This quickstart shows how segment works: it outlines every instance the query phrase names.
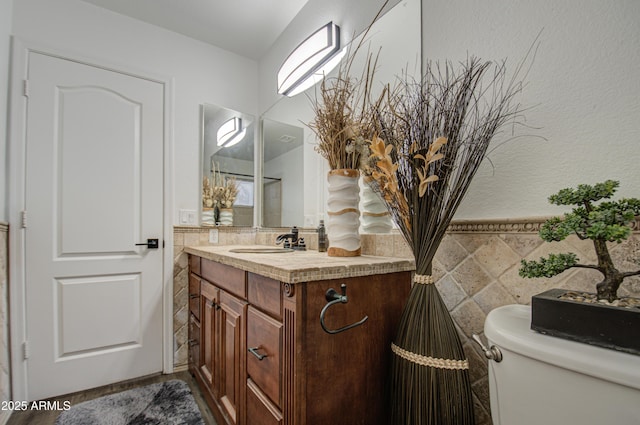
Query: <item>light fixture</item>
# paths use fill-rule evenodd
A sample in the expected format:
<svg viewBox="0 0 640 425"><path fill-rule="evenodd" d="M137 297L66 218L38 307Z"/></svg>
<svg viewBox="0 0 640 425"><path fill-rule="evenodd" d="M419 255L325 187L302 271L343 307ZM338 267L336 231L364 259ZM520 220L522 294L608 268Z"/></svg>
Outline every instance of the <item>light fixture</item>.
<svg viewBox="0 0 640 425"><path fill-rule="evenodd" d="M241 141L244 137L246 133L247 129L242 127L242 119L238 117L233 117L227 121L222 124L218 130L217 135L217 145L221 147L229 147L234 145Z"/></svg>
<svg viewBox="0 0 640 425"><path fill-rule="evenodd" d="M339 63L346 52L340 50L340 28L332 22L330 22L319 29L300 44L287 58L278 72L277 77L278 93L288 96L293 96L305 90L318 82Z"/></svg>

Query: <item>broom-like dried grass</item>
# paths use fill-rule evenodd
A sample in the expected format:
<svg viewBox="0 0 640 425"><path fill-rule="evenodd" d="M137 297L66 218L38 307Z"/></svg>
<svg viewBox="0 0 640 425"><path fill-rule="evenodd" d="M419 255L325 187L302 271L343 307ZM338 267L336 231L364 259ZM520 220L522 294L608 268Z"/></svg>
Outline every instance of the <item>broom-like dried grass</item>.
<svg viewBox="0 0 640 425"><path fill-rule="evenodd" d="M416 263L416 277L394 341L391 384L391 425L454 425L473 424L474 420L468 366L454 323L431 278L433 258L446 230L487 152L491 140L508 122L515 122L522 111L514 99L523 86L516 78L520 71L520 66L513 79L507 80L504 62L497 64L470 58L457 69L450 63L443 64L428 63L422 81L400 80L398 86L387 94L386 102L377 114L379 137L371 141L373 159L364 173L372 176L374 189L380 192L402 234L412 249Z"/></svg>

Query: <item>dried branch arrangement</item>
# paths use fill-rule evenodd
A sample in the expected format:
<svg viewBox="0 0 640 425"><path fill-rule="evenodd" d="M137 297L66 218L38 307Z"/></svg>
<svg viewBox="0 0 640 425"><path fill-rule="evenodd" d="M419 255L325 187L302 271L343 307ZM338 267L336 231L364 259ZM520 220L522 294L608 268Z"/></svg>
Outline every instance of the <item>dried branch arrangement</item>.
<svg viewBox="0 0 640 425"><path fill-rule="evenodd" d="M378 57L369 52L367 56L366 65L359 76L353 76L352 67L357 54L366 40L367 34L390 0L386 0L383 4L355 47L351 43L347 49L346 57L340 64L334 77L325 76L320 83L319 93L310 101L314 114L314 120L308 125L316 135L318 142L315 150L328 161L330 169L359 169L369 156L368 142L375 134L375 110L379 105L381 99L377 102L372 102L370 98Z"/></svg>
<svg viewBox="0 0 640 425"><path fill-rule="evenodd" d="M238 193L238 187L235 177L227 178L222 176L219 169L212 160L211 167L211 178L207 177L203 177L203 189L202 193L203 207L208 208L232 208Z"/></svg>
<svg viewBox="0 0 640 425"><path fill-rule="evenodd" d="M422 81L401 79L396 87L388 92L384 103L377 108L378 136L371 140L371 160L363 172L372 177L374 190L379 192L415 256L416 270L413 287L392 347L391 423L399 425L427 424L440 425L474 424L473 406L467 362L453 321L436 288L432 276L432 260L449 224L487 152L491 140L508 123L515 123L522 111L515 100L523 85L515 79L507 80L505 65L470 58L457 68L451 63L428 63Z"/></svg>

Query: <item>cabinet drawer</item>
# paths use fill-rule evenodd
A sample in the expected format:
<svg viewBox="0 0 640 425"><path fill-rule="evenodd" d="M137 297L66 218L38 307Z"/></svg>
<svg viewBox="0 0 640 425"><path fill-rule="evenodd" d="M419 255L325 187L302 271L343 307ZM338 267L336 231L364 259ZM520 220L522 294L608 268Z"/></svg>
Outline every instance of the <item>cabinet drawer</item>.
<svg viewBox="0 0 640 425"><path fill-rule="evenodd" d="M189 309L192 314L200 321L200 285L201 279L194 274L189 274L189 288L188 292L189 300Z"/></svg>
<svg viewBox="0 0 640 425"><path fill-rule="evenodd" d="M245 271L206 259L201 259L201 276L218 287L238 296L246 299Z"/></svg>
<svg viewBox="0 0 640 425"><path fill-rule="evenodd" d="M284 424L282 413L271 402L250 378L247 383L247 421L248 425L280 425Z"/></svg>
<svg viewBox="0 0 640 425"><path fill-rule="evenodd" d="M201 257L200 257L190 254L189 257L189 266L190 272L199 275L201 274Z"/></svg>
<svg viewBox="0 0 640 425"><path fill-rule="evenodd" d="M281 399L282 365L281 351L283 327L282 323L277 321L256 309L250 306L247 315L247 347L250 351L247 355L247 372L250 378L256 383L275 405L282 407Z"/></svg>
<svg viewBox="0 0 640 425"><path fill-rule="evenodd" d="M198 370L200 363L200 352L201 348L200 343L200 324L194 315L190 315L189 326L188 352L189 358L189 369L192 371Z"/></svg>
<svg viewBox="0 0 640 425"><path fill-rule="evenodd" d="M247 285L248 299L250 303L280 319L281 317L282 300L281 295L281 285L279 281L252 273L248 273L247 280Z"/></svg>

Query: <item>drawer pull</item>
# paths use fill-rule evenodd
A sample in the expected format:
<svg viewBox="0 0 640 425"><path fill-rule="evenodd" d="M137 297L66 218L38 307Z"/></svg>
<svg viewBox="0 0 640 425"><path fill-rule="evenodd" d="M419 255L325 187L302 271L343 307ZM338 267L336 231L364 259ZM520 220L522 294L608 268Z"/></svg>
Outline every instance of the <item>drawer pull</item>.
<svg viewBox="0 0 640 425"><path fill-rule="evenodd" d="M264 355L259 353L258 354L258 350L262 347L256 347L252 348L248 348L248 351L261 361L265 358L268 357L265 353Z"/></svg>
<svg viewBox="0 0 640 425"><path fill-rule="evenodd" d="M195 339L190 339L188 342L190 347L193 347L199 345L199 340Z"/></svg>
<svg viewBox="0 0 640 425"><path fill-rule="evenodd" d="M188 296L192 299L198 298L201 296L198 294L191 294Z"/></svg>
<svg viewBox="0 0 640 425"><path fill-rule="evenodd" d="M364 316L364 318L359 321L345 326L341 328L335 329L328 329L325 324L325 315L328 309L333 305L340 303L346 304L348 300L346 293L346 284L342 284L341 287L342 295L338 294L332 287L326 292L325 297L328 303L325 305L320 314L320 323L322 328L326 333L333 334L337 334L364 324L368 320L368 316Z"/></svg>

